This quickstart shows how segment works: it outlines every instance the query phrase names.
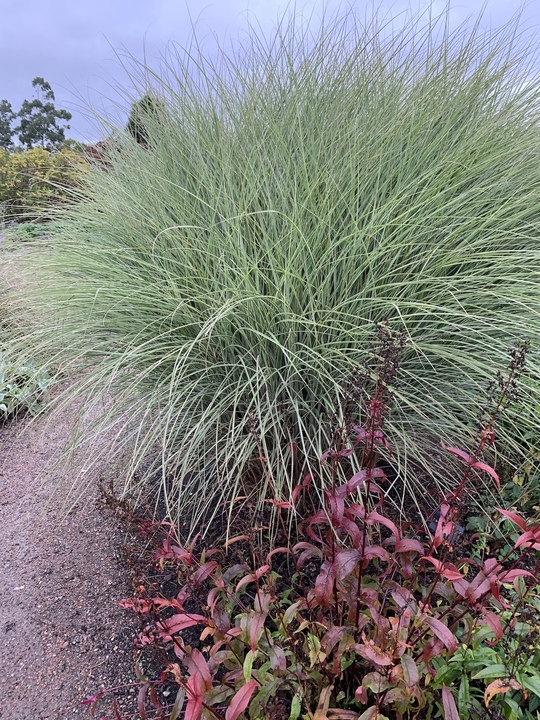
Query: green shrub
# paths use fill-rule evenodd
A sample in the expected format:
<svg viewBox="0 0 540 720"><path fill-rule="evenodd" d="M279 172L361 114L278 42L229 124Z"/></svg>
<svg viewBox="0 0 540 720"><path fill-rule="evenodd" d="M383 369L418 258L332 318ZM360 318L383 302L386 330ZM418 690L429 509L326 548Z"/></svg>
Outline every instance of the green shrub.
<svg viewBox="0 0 540 720"><path fill-rule="evenodd" d="M271 483L275 498L290 499L294 462L308 470L331 443L332 417L344 379L367 358L372 323L385 318L408 337L395 407L387 428L397 469L404 472L411 460L424 464L442 485L446 481L437 443L465 444L476 413L479 389L503 364L507 348L517 339L531 339L530 373L539 378L540 301L540 130L538 126L540 84L513 46L514 26L482 36L479 30L450 32L444 21L410 21L402 30L358 22L351 14L310 31L291 18L268 40L253 33L240 49L215 61L187 52L171 59L163 78L146 71L145 88L153 80L156 111L143 118L148 147L139 145L127 134L85 178L84 199L65 212L63 233L38 254L31 274L39 280L24 296L44 311L40 326L26 342L87 373L73 385L70 396L85 396L93 408L102 396L113 395L103 424L117 423L117 449L130 447L131 459L123 468L127 480L137 471L142 481L158 473L177 511L196 505L192 523L219 499L236 496L249 468L260 500ZM524 411L509 423L500 440L510 443L535 417ZM262 475L248 463L261 453L266 471Z"/></svg>
<svg viewBox="0 0 540 720"><path fill-rule="evenodd" d="M4 220L10 220L22 217L26 219L47 217L51 211L51 207L67 196L79 180L84 163L81 155L67 148L60 151L50 152L42 148L34 148L26 151L9 152L0 149L0 208Z"/></svg>

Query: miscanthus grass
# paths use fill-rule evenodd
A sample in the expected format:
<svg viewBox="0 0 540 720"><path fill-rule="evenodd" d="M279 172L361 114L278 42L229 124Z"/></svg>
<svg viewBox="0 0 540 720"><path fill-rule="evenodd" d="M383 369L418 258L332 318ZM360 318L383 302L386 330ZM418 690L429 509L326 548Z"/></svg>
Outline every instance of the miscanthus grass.
<svg viewBox="0 0 540 720"><path fill-rule="evenodd" d="M140 107L141 144L121 129L110 142L105 161L89 167L79 200L62 215L62 232L33 253L32 284L24 293L40 322L27 340L29 351L43 353L78 377L62 400L84 397L87 409L108 398L100 426L114 429L115 451L130 449L120 468L126 483L160 477L173 513L191 513L194 528L203 514L236 495L290 499L292 442L313 467L331 441L331 419L344 377L366 359L374 322L385 319L408 338L387 432L393 444L397 494L415 479L408 463L420 463L443 485L448 462L437 452L440 440L466 446L487 380L506 364L506 350L516 340L531 339L530 386L539 376L540 302L540 86L529 51L522 50L516 24L484 34L480 28L449 30L448 18L409 20L400 26L361 21L351 15L308 27L288 17L269 38L254 32L234 50L207 59L195 43L165 59L159 74L142 68L141 92L152 98ZM534 399L502 427L501 447L511 447L535 420ZM267 467L253 487L245 484L247 466L262 453Z"/></svg>

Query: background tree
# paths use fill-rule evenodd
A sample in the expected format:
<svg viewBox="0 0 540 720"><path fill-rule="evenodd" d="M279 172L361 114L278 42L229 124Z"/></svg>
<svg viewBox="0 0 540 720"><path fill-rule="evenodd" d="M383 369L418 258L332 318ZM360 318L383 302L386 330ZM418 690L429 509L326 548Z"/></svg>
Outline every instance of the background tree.
<svg viewBox="0 0 540 720"><path fill-rule="evenodd" d="M156 128L156 121L159 121L159 116L164 112L164 108L161 102L150 95L147 92L140 100L133 102L126 127L126 131L133 136L136 142L147 148L150 140L148 127Z"/></svg>
<svg viewBox="0 0 540 720"><path fill-rule="evenodd" d="M50 150L57 146L65 140L65 129L69 129L69 124L62 128L57 121L64 120L70 120L72 116L68 111L57 109L54 104L55 96L50 84L41 77L35 77L31 83L36 92L37 96L33 101L24 100L20 110L17 115L20 119L20 124L15 129L19 136L20 143L28 148L38 145Z"/></svg>
<svg viewBox="0 0 540 720"><path fill-rule="evenodd" d="M12 107L8 100L5 99L0 102L0 148L7 150L11 149L13 146L13 137L15 133L14 129L12 127L12 123L16 116L12 109Z"/></svg>

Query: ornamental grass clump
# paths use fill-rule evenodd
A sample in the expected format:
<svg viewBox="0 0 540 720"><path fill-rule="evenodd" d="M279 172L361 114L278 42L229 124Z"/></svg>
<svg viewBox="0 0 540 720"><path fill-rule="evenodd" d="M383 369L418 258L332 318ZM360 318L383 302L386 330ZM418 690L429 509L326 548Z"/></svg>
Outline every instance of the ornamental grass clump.
<svg viewBox="0 0 540 720"><path fill-rule="evenodd" d="M464 446L474 423L480 388L504 362L506 349L518 339L530 339L530 386L539 378L540 298L540 85L515 24L483 34L480 28L450 30L449 18L408 20L399 24L360 21L351 14L307 26L291 16L269 38L252 31L236 49L208 59L196 44L165 59L159 75L142 67L141 94L154 99L138 105L137 126L142 143L125 131L87 173L79 201L62 214L63 232L34 254L33 291L24 290L41 315L29 342L63 366L76 368L78 379L63 398L85 397L91 410L105 394L110 398L102 424L115 428L116 449L131 453L123 468L125 479L161 477L173 510L190 509L192 524L222 500L254 492L260 501L270 488L273 499L290 501L297 464L303 473L316 469L323 450L332 445L331 423L342 383L368 356L373 323L384 319L407 338L393 410L385 427L398 473L412 460L425 466L443 486L447 464L438 443ZM506 423L498 447L509 447L535 416L524 410Z"/></svg>

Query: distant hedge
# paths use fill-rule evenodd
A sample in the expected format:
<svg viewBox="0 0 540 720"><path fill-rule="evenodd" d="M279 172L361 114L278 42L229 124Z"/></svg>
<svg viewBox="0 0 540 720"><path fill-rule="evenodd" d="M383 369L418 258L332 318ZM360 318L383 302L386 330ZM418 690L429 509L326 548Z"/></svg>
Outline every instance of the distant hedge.
<svg viewBox="0 0 540 720"><path fill-rule="evenodd" d="M34 148L29 150L12 152L0 150L0 219L8 220L46 218L52 206L65 199L77 184L86 164L83 156L68 148L51 152L41 148Z"/></svg>

